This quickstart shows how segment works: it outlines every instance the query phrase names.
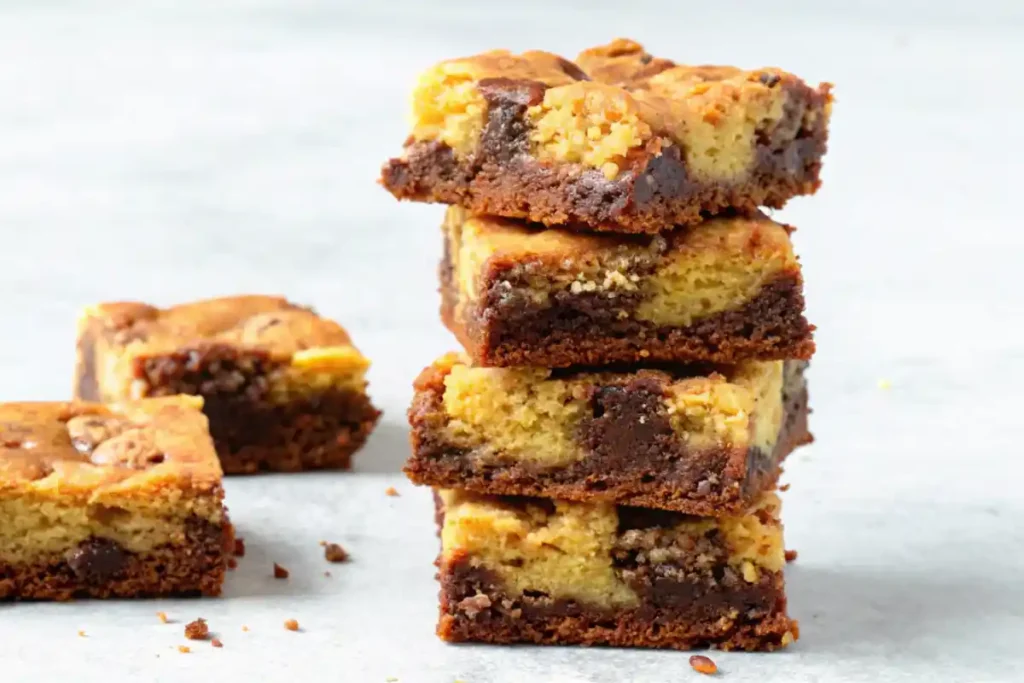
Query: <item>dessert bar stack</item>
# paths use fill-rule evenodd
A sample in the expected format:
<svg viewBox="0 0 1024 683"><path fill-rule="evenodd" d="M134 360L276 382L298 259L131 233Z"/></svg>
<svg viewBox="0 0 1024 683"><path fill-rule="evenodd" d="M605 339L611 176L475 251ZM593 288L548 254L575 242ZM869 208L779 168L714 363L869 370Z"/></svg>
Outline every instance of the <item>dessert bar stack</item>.
<svg viewBox="0 0 1024 683"><path fill-rule="evenodd" d="M417 378L410 414L413 451L404 471L415 482L433 487L441 539L439 635L446 640L768 650L787 645L798 633L787 613L783 579L785 557L776 484L784 457L809 440L804 369L815 348L805 316L801 273L788 228L760 211L817 190L831 104L828 85L813 87L779 69L683 66L651 55L635 42L621 40L581 53L574 62L545 52L492 52L439 64L422 75L414 94L414 126L402 156L385 164L381 183L398 198L450 204L443 223L442 319L465 349L438 359Z"/></svg>

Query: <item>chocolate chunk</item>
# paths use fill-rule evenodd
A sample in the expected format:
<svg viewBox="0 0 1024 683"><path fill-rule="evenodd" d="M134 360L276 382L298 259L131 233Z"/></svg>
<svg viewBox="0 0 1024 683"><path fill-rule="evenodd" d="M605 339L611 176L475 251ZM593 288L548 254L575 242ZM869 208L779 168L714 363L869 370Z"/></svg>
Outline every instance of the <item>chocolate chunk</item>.
<svg viewBox="0 0 1024 683"><path fill-rule="evenodd" d="M80 543L78 547L68 552L66 556L66 562L78 580L86 584L95 585L109 582L125 569L130 556L121 545L112 540L101 538L91 538Z"/></svg>
<svg viewBox="0 0 1024 683"><path fill-rule="evenodd" d="M778 84L781 79L777 74L767 73L763 73L759 75L758 79L760 82L768 87L772 87L777 84Z"/></svg>
<svg viewBox="0 0 1024 683"><path fill-rule="evenodd" d="M527 108L541 102L547 87L542 83L531 81L520 81L503 78L481 80L478 87L488 104L488 120L481 137L480 150L485 159L506 163L519 156L528 154L530 145L528 137L529 127L524 118Z"/></svg>

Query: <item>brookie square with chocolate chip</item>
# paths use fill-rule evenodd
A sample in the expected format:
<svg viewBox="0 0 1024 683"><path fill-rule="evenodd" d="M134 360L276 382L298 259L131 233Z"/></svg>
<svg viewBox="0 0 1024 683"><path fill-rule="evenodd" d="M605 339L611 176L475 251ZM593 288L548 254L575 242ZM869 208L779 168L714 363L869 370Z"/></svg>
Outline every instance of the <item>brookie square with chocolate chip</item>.
<svg viewBox="0 0 1024 683"><path fill-rule="evenodd" d="M345 329L311 310L278 297L253 295L210 299L163 309L137 302L104 303L87 308L79 317L74 392L76 398L107 402L177 394L200 395L224 472L231 474L261 471L293 471L328 468L347 469L355 452L364 444L380 416L366 394L368 361L353 344Z"/></svg>
<svg viewBox="0 0 1024 683"><path fill-rule="evenodd" d="M220 594L234 535L223 504L222 473L198 397L178 396L105 405L86 403L0 403L0 599L65 600L82 597L111 598Z"/></svg>

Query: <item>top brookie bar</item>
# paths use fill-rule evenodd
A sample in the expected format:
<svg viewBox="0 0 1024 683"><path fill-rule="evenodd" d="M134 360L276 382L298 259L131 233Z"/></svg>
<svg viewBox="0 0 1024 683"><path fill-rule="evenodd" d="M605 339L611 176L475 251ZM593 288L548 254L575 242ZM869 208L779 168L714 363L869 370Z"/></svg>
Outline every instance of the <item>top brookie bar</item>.
<svg viewBox="0 0 1024 683"><path fill-rule="evenodd" d="M545 224L634 233L663 231L666 226L694 223L728 208L781 207L792 197L817 191L832 101L828 83L814 89L792 74L773 68L748 71L722 66L686 66L653 57L632 41L618 40L580 53L575 63L549 53L536 51L516 55L500 50L440 63L422 75L413 95L413 128L402 156L385 164L381 183L397 198L460 205L476 213L522 218Z"/></svg>
<svg viewBox="0 0 1024 683"><path fill-rule="evenodd" d="M507 219L468 215L464 209L449 207L445 223L445 256L441 266L442 318L478 365L558 367L620 363L701 361L727 363L745 360L809 359L814 351L812 328L805 319L801 270L789 239L789 229L758 214L744 217L721 217L657 235L587 234L539 227Z"/></svg>
<svg viewBox="0 0 1024 683"><path fill-rule="evenodd" d="M26 403L0 404L0 599L70 599L76 597L129 597L220 593L233 534L222 503L221 471L198 397L168 397L106 406L92 403Z"/></svg>
<svg viewBox="0 0 1024 683"><path fill-rule="evenodd" d="M242 296L207 300L161 310L143 303L107 303L88 308L79 320L75 397L83 399L109 401L175 394L201 394L222 465L226 473L250 472L262 469L285 471L319 468L348 468L352 454L362 446L380 415L367 398L365 374L369 365L340 325L281 298L266 296Z"/></svg>

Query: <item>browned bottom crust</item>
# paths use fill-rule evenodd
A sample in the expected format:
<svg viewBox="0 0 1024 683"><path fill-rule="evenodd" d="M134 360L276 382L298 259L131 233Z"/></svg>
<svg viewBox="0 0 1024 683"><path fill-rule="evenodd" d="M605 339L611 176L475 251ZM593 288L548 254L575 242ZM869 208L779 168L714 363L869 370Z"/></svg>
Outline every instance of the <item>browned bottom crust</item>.
<svg viewBox="0 0 1024 683"><path fill-rule="evenodd" d="M598 645L660 648L686 650L710 647L725 650L771 651L784 646L799 635L797 623L787 616L783 574L763 572L759 582L741 587L707 586L698 581L651 578L641 588L641 603L637 607L619 610L590 607L570 599L553 599L541 593L527 591L522 597L509 596L485 569L473 568L468 557L440 560L440 612L437 635L449 642L524 643L556 645Z"/></svg>
<svg viewBox="0 0 1024 683"><path fill-rule="evenodd" d="M741 307L704 317L685 327L661 326L618 316L624 302L590 294L557 293L551 306L542 307L525 300L515 300L499 282L483 304L468 314L468 321L455 316L459 295L447 260L441 264L442 320L478 365L496 367L532 366L553 368L648 362L692 362L733 363L742 360L810 359L814 352L813 329L804 316L804 299L799 274L783 277L765 285L757 296Z"/></svg>
<svg viewBox="0 0 1024 683"><path fill-rule="evenodd" d="M130 553L113 541L100 538L90 539L67 551L61 560L32 564L9 564L0 555L0 600L52 600L63 601L79 598L129 598L175 596L216 596L220 594L230 550L233 546L233 527L226 521L219 526L194 517L187 525L184 544L160 547L142 554Z"/></svg>
<svg viewBox="0 0 1024 683"><path fill-rule="evenodd" d="M524 462L482 463L473 453L448 442L437 426L442 411L440 390L418 392L409 411L413 451L403 470L413 482L442 488L455 488L490 495L534 496L584 502L609 501L617 504L670 510L694 515L715 516L743 513L760 493L775 487L783 459L797 447L813 440L808 430L808 394L801 368L791 372L784 391L785 419L774 449L770 454L757 449L687 449L668 427L666 415L653 411L660 399L640 384L604 394L597 409L601 416L584 422L580 429L581 445L589 454L581 460L561 468L544 468Z"/></svg>
<svg viewBox="0 0 1024 683"><path fill-rule="evenodd" d="M402 158L391 159L382 169L382 185L398 199L459 205L475 213L525 219L564 228L651 234L663 231L666 225L690 225L728 209L755 210L759 207L781 208L793 196L815 193L820 184L821 159L826 147L826 132L823 126L808 137L796 140L781 150L758 149L758 161L750 173L732 183L703 183L689 178L678 148L669 146L656 155L644 155L647 164L609 181L600 170L588 169L577 164L541 162L525 154L492 154L487 158L458 160L450 147L439 142L417 142L408 146ZM481 152L491 150L487 130ZM516 143L496 140L497 146L512 147Z"/></svg>
<svg viewBox="0 0 1024 683"><path fill-rule="evenodd" d="M214 439L224 472L228 474L252 473L260 471L297 471L319 469L349 469L353 454L362 447L375 426L380 414L363 393L351 391L330 391L282 405L251 401L245 396L207 396L204 411L209 416L211 433Z"/></svg>

